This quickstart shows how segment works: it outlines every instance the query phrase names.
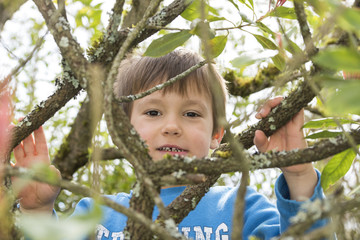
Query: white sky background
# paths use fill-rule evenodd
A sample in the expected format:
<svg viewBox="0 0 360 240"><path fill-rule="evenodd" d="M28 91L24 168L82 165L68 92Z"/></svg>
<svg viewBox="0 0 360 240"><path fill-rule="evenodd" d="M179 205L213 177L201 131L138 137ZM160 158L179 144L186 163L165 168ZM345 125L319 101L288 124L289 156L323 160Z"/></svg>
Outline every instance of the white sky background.
<svg viewBox="0 0 360 240"><path fill-rule="evenodd" d="M26 36L26 29L31 28L32 23L28 21L30 15L41 21L42 17L32 1L27 1L14 16L13 19L7 22L1 35L0 54L0 79L8 74L12 68L18 64L18 60L12 56L8 58L8 53L3 46L10 48L16 56L22 58L25 53L31 52L30 41ZM37 55L46 59L48 66L42 65L37 65L38 71L34 73L34 79L36 79L35 95L38 97L39 101L44 100L55 91L55 87L52 82L61 72L59 51L51 35L47 34L45 43ZM257 55L262 48L251 35L239 30L231 30L232 38L239 39L237 46L231 46L232 41L229 39L226 49L216 60L221 71L224 67L231 68L230 61L243 52L249 55ZM237 25L241 19L235 8L227 1L221 1L211 0L210 5L216 8L222 8L221 14ZM82 29L78 28L74 33L83 48L86 49L89 43L90 34ZM103 11L102 22L106 27L108 18L115 0L106 0L102 6ZM265 14L268 9L268 0L254 1L257 16L254 20ZM278 172L273 171L258 171L259 174L253 175L251 180L252 184L264 182L263 173L274 178ZM18 87L20 102L16 104L16 109L21 109L28 105L30 100L26 95L25 90ZM75 26L74 18L75 12L82 7L80 3L78 4L72 4L73 8L67 8L69 21L72 26ZM65 135L69 129L57 128L48 125L46 134L47 138L57 131L62 131ZM185 20L179 17L169 26L188 28ZM185 46L194 50L199 49L199 41L193 36L191 40ZM261 93L252 95L249 100L254 101L260 98L268 98L269 91L262 91ZM253 111L254 105L249 105L246 110L250 114L250 120L247 124L256 122ZM259 66L255 65L249 68L244 72L250 75L254 75ZM242 13L248 16L249 19L253 19L251 11L243 7ZM231 184L238 181L239 174L235 174L235 176L228 180L227 184ZM25 73L20 73L18 77L19 81L27 81L28 77ZM228 108L228 118L230 119L233 106L230 101ZM155 37L153 37L140 45L144 49ZM265 24L275 23L276 21L270 19L266 19L262 22ZM225 24L221 27L229 27L233 24L222 21ZM243 125L236 129L236 133L247 126ZM77 105L77 101L72 101L66 105ZM75 107L72 114L75 116L77 111ZM288 2L284 5L292 6L292 2ZM171 1L167 0L163 4L168 5ZM278 26L270 26L274 31ZM271 189L269 185L274 183L270 181L267 190ZM85 96L83 94L77 99L81 99ZM61 142L51 144L56 146ZM27 64L29 65L34 64L34 61ZM94 1L94 5L99 2L101 1ZM254 30L250 28L246 29L250 31ZM225 33L217 33L220 35Z"/></svg>

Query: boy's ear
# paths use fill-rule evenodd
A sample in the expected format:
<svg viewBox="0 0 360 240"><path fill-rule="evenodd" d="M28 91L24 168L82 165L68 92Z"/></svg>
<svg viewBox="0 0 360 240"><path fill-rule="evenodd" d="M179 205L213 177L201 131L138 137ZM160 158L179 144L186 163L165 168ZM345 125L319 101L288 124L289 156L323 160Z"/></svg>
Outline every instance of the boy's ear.
<svg viewBox="0 0 360 240"><path fill-rule="evenodd" d="M212 138L210 147L211 149L215 149L219 147L222 139L224 135L224 128L220 128L217 132L215 132Z"/></svg>

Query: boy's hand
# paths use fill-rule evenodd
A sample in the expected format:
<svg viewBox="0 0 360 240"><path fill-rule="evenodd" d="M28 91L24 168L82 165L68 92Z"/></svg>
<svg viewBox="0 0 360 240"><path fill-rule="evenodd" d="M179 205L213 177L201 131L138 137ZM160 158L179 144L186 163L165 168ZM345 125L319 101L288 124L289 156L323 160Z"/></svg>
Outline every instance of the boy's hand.
<svg viewBox="0 0 360 240"><path fill-rule="evenodd" d="M258 130L255 132L254 143L260 152L266 152L271 150L276 151L287 151L295 149L301 149L307 147L307 146L302 129L304 122L304 111L303 109L295 115L287 124L278 130L268 139L262 130ZM291 200L303 200L312 196L315 187L317 183L317 175L311 163L306 164L301 164L282 168L283 173L289 187ZM259 112L254 116L259 119L266 117L270 113L271 109L278 105L283 99L282 97L277 97L266 102Z"/></svg>
<svg viewBox="0 0 360 240"><path fill-rule="evenodd" d="M28 213L33 212L46 212L51 213L54 206L54 203L60 189L58 187L34 181L32 181L27 183L27 185L20 189L18 196L20 200L20 205L21 211ZM34 139L32 135L30 135L26 138L18 146L14 148L14 154L16 162L16 166L21 167L28 168L37 163L43 163L49 165L50 170L55 172L60 179L60 173L54 166L50 165L50 162L46 140L42 126L40 128L34 131ZM14 185L16 185L17 179L14 179Z"/></svg>

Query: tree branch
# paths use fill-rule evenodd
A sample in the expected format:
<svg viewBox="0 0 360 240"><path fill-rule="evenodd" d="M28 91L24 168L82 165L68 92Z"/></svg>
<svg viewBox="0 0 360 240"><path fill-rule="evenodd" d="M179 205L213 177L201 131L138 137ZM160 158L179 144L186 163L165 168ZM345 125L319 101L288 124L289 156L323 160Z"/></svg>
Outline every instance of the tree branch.
<svg viewBox="0 0 360 240"><path fill-rule="evenodd" d="M11 142L9 148L9 152L16 146L25 138L42 125L67 103L71 99L78 94L81 89L79 85L76 89L69 81L65 84L60 86L57 91L46 100L42 102L33 109L20 123L20 124L12 129L12 133Z"/></svg>
<svg viewBox="0 0 360 240"><path fill-rule="evenodd" d="M297 150L266 153L260 153L248 156L250 163L250 170L285 167L297 164L313 162L321 160L341 152L351 147L351 145L347 139L341 135L335 138L321 141L308 148ZM207 175L243 171L245 167L241 164L241 160L233 158L230 152L215 152L218 157L212 158L197 159L174 157L170 159L165 159L157 162L152 165L149 170L149 174L156 175L165 175L170 174L181 169L187 173L202 173ZM360 129L352 131L349 133L357 144L360 144Z"/></svg>
<svg viewBox="0 0 360 240"><path fill-rule="evenodd" d="M307 52L309 56L312 56L318 52L318 49L316 48L312 39L310 29L307 23L307 18L304 7L303 2L298 0L294 0L295 14L296 12L298 23L299 21L300 29L306 48L305 52Z"/></svg>
<svg viewBox="0 0 360 240"><path fill-rule="evenodd" d="M45 21L58 46L63 57L69 65L72 71L79 83L85 89L87 84L90 85L89 78L87 71L88 67L88 62L85 58L82 50L78 42L74 38L71 33L70 25L67 20L63 17L61 13L61 9L57 10L52 2L53 1L38 0L34 0L34 2L37 6Z"/></svg>
<svg viewBox="0 0 360 240"><path fill-rule="evenodd" d="M131 46L132 42L136 39L137 35L144 29L148 19L154 14L160 3L160 0L152 0L141 20L127 37L116 56L114 60L110 71L106 81L105 90L105 115L109 131L115 144L131 163L135 169L136 174L138 178L137 184L140 190L139 197L133 197L130 201L130 206L143 213L150 219L152 218L152 214L154 203L155 202L159 209L160 213L165 219L169 218L164 205L159 195L160 187L153 184L152 180L147 176L146 169L150 162L152 161L151 158L145 150L145 146L140 140L139 136L131 133L132 127L124 129L123 126L119 127L114 120L113 116L125 115L124 111L117 104L113 104L113 82L117 75L117 71L121 61L125 56L125 54ZM145 231L142 225L129 219L127 226L130 236L135 239L141 238L144 239L152 239L152 233L148 231ZM132 146L127 148L122 139L126 139L128 143L128 138L133 138L138 144ZM128 118L124 118L128 125L130 124ZM114 112L120 112L120 115L114 115Z"/></svg>
<svg viewBox="0 0 360 240"><path fill-rule="evenodd" d="M0 32L2 32L4 26L7 20L11 19L11 18L16 11L27 1L25 0L11 0L7 1L1 1L0 4Z"/></svg>
<svg viewBox="0 0 360 240"><path fill-rule="evenodd" d="M360 207L360 199L358 195L353 198L344 200L337 196L331 196L327 199L319 200L312 202L305 202L302 206L303 209L299 211L297 215L291 219L294 224L289 227L279 238L284 240L291 236L297 236L301 235L317 221L321 219L329 219L332 217L337 217L343 215L347 212ZM334 236L334 229L332 228L328 233L327 237ZM312 232L310 232L309 235L305 235L306 237L310 237ZM302 239L313 239L311 238L299 238Z"/></svg>
<svg viewBox="0 0 360 240"><path fill-rule="evenodd" d="M256 124L250 127L245 131L241 133L236 136L237 141L243 144L244 148L246 149L250 148L253 144L254 135L256 130L262 130L267 136L271 136L275 131L285 125L290 119L310 102L315 96L315 95L310 87L306 82L303 82L292 92L276 107L272 111L266 118L264 118ZM217 150L224 151L229 151L230 149L228 144L224 144Z"/></svg>
<svg viewBox="0 0 360 240"><path fill-rule="evenodd" d="M201 199L216 182L220 175L216 174L217 175L208 175L205 182L194 185L190 185L186 187L184 191L167 206L167 210L169 213L172 219L174 219L175 223L178 224L195 208ZM158 220L162 222L164 220L159 215Z"/></svg>
<svg viewBox="0 0 360 240"><path fill-rule="evenodd" d="M240 96L244 98L249 96L251 94L257 92L274 85L276 77L281 73L275 66L269 66L259 70L255 77L240 77L236 76L233 70L225 73L223 76L227 83L226 83L230 94L234 96Z"/></svg>

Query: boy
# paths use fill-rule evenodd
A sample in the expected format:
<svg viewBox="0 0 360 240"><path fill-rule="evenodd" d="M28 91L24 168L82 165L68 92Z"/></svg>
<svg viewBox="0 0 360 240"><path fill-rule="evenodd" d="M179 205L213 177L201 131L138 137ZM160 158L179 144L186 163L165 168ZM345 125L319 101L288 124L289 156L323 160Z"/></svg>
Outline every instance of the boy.
<svg viewBox="0 0 360 240"><path fill-rule="evenodd" d="M209 150L218 148L224 133L218 121L218 116L216 104L225 109L226 95L226 89L222 78L217 74L216 79L221 87L221 103L214 101L214 95L210 87L208 71L206 65L192 73L187 77L164 89L130 103L123 103L123 107L134 127L145 141L148 146L150 156L156 161L161 160L165 154L202 157L208 156ZM277 181L275 191L278 199L277 207L268 202L266 198L250 188L247 189L244 217L243 239L247 239L251 236L255 236L261 239L268 239L278 235L289 226L289 218L297 213L302 200L322 198L322 190L319 183L319 176L310 163L283 168L283 173ZM119 74L114 87L114 91L117 96L124 96L139 93L167 80L196 64L202 60L195 54L185 50L177 50L159 58L135 57L124 60L119 69ZM237 188L223 187L212 187L195 208L178 226L180 232L189 238L200 239L229 239L232 231L232 219L233 207L236 196ZM301 111L287 125L280 129L269 140L261 130L256 132L254 142L260 151L279 150L288 150L306 147L301 127L303 123L303 111ZM34 183L31 190L21 194L20 207L23 212L33 212L44 211L51 214L58 189L44 184ZM37 161L49 162L45 138L42 129L34 131L35 145L31 136L25 139L22 145L14 149L15 158L21 167ZM104 219L97 228L97 239L124 239L123 231L127 220L125 216L105 206L103 212ZM167 188L161 189L161 196L166 206L184 190L185 186ZM267 102L255 117L262 118L268 115L271 109L280 103L281 98L276 98ZM92 205L92 199L86 198L79 202L75 209L74 215L88 211ZM128 206L132 193L122 193L108 197L123 205ZM155 207L153 219L158 215L158 211Z"/></svg>

